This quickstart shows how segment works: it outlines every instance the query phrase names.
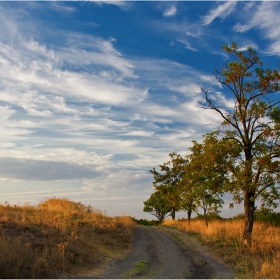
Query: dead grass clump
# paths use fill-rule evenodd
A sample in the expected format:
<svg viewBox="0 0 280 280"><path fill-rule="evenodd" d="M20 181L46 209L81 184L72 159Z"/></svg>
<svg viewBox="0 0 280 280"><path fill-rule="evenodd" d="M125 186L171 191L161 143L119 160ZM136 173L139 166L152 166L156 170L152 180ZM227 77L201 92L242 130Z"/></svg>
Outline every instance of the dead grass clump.
<svg viewBox="0 0 280 280"><path fill-rule="evenodd" d="M134 223L130 217L109 217L104 213L79 203L64 199L52 198L41 203L37 206L29 206L31 205L20 206L0 205L0 278L59 278L74 275L86 269L94 270L105 263L107 258L118 257L122 256L127 250L132 243Z"/></svg>
<svg viewBox="0 0 280 280"><path fill-rule="evenodd" d="M202 241L207 244L226 262L232 264L235 273L237 278L279 278L280 272L280 228L260 222L255 222L252 240L252 248L248 249L244 249L242 245L243 221L241 220L234 220L214 221L210 222L208 228L206 227L204 221L192 221L190 225L186 222L178 221L165 221L164 225L175 227L196 236Z"/></svg>

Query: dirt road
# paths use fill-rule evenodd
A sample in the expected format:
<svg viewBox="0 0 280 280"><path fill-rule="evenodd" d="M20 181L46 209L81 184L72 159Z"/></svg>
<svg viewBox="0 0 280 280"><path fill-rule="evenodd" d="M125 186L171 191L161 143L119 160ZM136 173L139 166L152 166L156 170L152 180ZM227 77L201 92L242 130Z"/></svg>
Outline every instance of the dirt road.
<svg viewBox="0 0 280 280"><path fill-rule="evenodd" d="M123 260L119 260L114 263L108 268L100 274L85 278L114 279L131 279L140 278L169 279L220 278L224 278L228 279L233 278L233 274L232 270L216 258L205 248L201 245L193 238L177 230L159 226L155 227L151 227L137 226L135 233L135 241L131 253Z"/></svg>

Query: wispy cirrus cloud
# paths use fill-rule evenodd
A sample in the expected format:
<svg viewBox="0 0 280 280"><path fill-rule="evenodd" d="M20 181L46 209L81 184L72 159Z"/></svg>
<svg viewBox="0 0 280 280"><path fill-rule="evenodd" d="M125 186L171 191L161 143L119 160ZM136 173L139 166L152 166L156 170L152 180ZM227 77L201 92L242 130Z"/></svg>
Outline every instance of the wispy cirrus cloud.
<svg viewBox="0 0 280 280"><path fill-rule="evenodd" d="M163 16L166 17L171 17L176 15L177 11L176 7L174 6L173 6L168 9L164 11Z"/></svg>
<svg viewBox="0 0 280 280"><path fill-rule="evenodd" d="M52 2L51 4L51 8L56 11L61 13L68 14L74 12L78 11L73 7L65 5L62 1L62 3L60 2Z"/></svg>
<svg viewBox="0 0 280 280"><path fill-rule="evenodd" d="M183 44L186 49L188 49L192 51L197 51L197 49L191 46L189 42L186 40L178 40L179 42Z"/></svg>
<svg viewBox="0 0 280 280"><path fill-rule="evenodd" d="M189 31L186 31L186 35L189 36L193 37L194 38L199 38L201 34L201 30L198 30L198 31L194 33Z"/></svg>
<svg viewBox="0 0 280 280"><path fill-rule="evenodd" d="M133 3L132 3L128 1L119 1L115 0L111 1L107 0L92 0L90 1L101 6L105 4L110 5L114 5L121 9L121 10L128 11L132 9L133 7Z"/></svg>
<svg viewBox="0 0 280 280"><path fill-rule="evenodd" d="M226 3L216 5L214 8L209 11L207 15L201 17L202 19L203 25L208 25L217 18L225 19L227 17L235 10L237 2L232 2L228 1L230 2L224 2Z"/></svg>
<svg viewBox="0 0 280 280"><path fill-rule="evenodd" d="M279 2L265 2L260 3L256 4L250 7L250 13L244 19L245 23L238 22L233 28L235 32L244 33L248 31L253 28L260 29L264 37L270 40L271 42L270 46L266 50L268 53L280 55L280 28L279 30L280 23L280 19L278 15L280 12L280 6Z"/></svg>

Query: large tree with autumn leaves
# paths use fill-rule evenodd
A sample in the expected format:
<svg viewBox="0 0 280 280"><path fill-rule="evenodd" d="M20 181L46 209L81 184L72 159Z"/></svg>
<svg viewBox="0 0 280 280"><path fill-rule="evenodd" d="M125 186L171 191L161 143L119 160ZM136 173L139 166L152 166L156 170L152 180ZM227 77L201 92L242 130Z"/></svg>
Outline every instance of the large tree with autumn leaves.
<svg viewBox="0 0 280 280"><path fill-rule="evenodd" d="M213 110L219 114L223 120L220 130L223 140L230 141L236 155L227 166L227 175L230 179L226 189L232 193L235 201L239 203L243 200L245 214L243 238L245 246L250 246L257 200L261 201L262 207L269 208L276 206L279 201L280 190L279 186L280 180L280 117L279 100L274 100L269 98L271 94L280 91L280 75L278 70L263 69L263 65L255 51L249 46L245 52L240 51L235 43L230 46L227 45L222 48L234 59L215 71L214 75L216 80L224 90L233 102L229 102L225 105L220 102L220 93L212 90L206 90L202 89L205 95L205 102L200 104L203 108Z"/></svg>

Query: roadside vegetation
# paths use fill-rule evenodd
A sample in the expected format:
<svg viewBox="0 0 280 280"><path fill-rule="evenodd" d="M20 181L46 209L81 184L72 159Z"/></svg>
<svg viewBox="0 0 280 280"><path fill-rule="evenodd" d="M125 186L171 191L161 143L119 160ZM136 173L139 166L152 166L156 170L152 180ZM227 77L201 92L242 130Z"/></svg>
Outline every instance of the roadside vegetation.
<svg viewBox="0 0 280 280"><path fill-rule="evenodd" d="M265 222L260 218L255 221L255 233L252 237L252 245L249 250L242 246L243 234L244 215L241 214L232 219L211 219L207 228L203 219L199 218L192 219L190 225L187 220L165 220L162 225L179 229L199 239L204 244L210 247L212 251L216 253L224 262L231 265L235 274L235 278L257 279L278 279L280 274L280 221L271 219ZM280 213L276 216L280 217Z"/></svg>
<svg viewBox="0 0 280 280"><path fill-rule="evenodd" d="M128 252L133 241L133 231L135 223L131 218L126 216L116 217L109 217L104 213L89 206L66 199L51 198L43 202L36 206L27 205L23 206L11 205L6 201L6 205L0 205L0 278L7 278L11 279L20 278L60 278L71 277L71 275L91 275L100 267L105 265L109 258L120 258Z"/></svg>

